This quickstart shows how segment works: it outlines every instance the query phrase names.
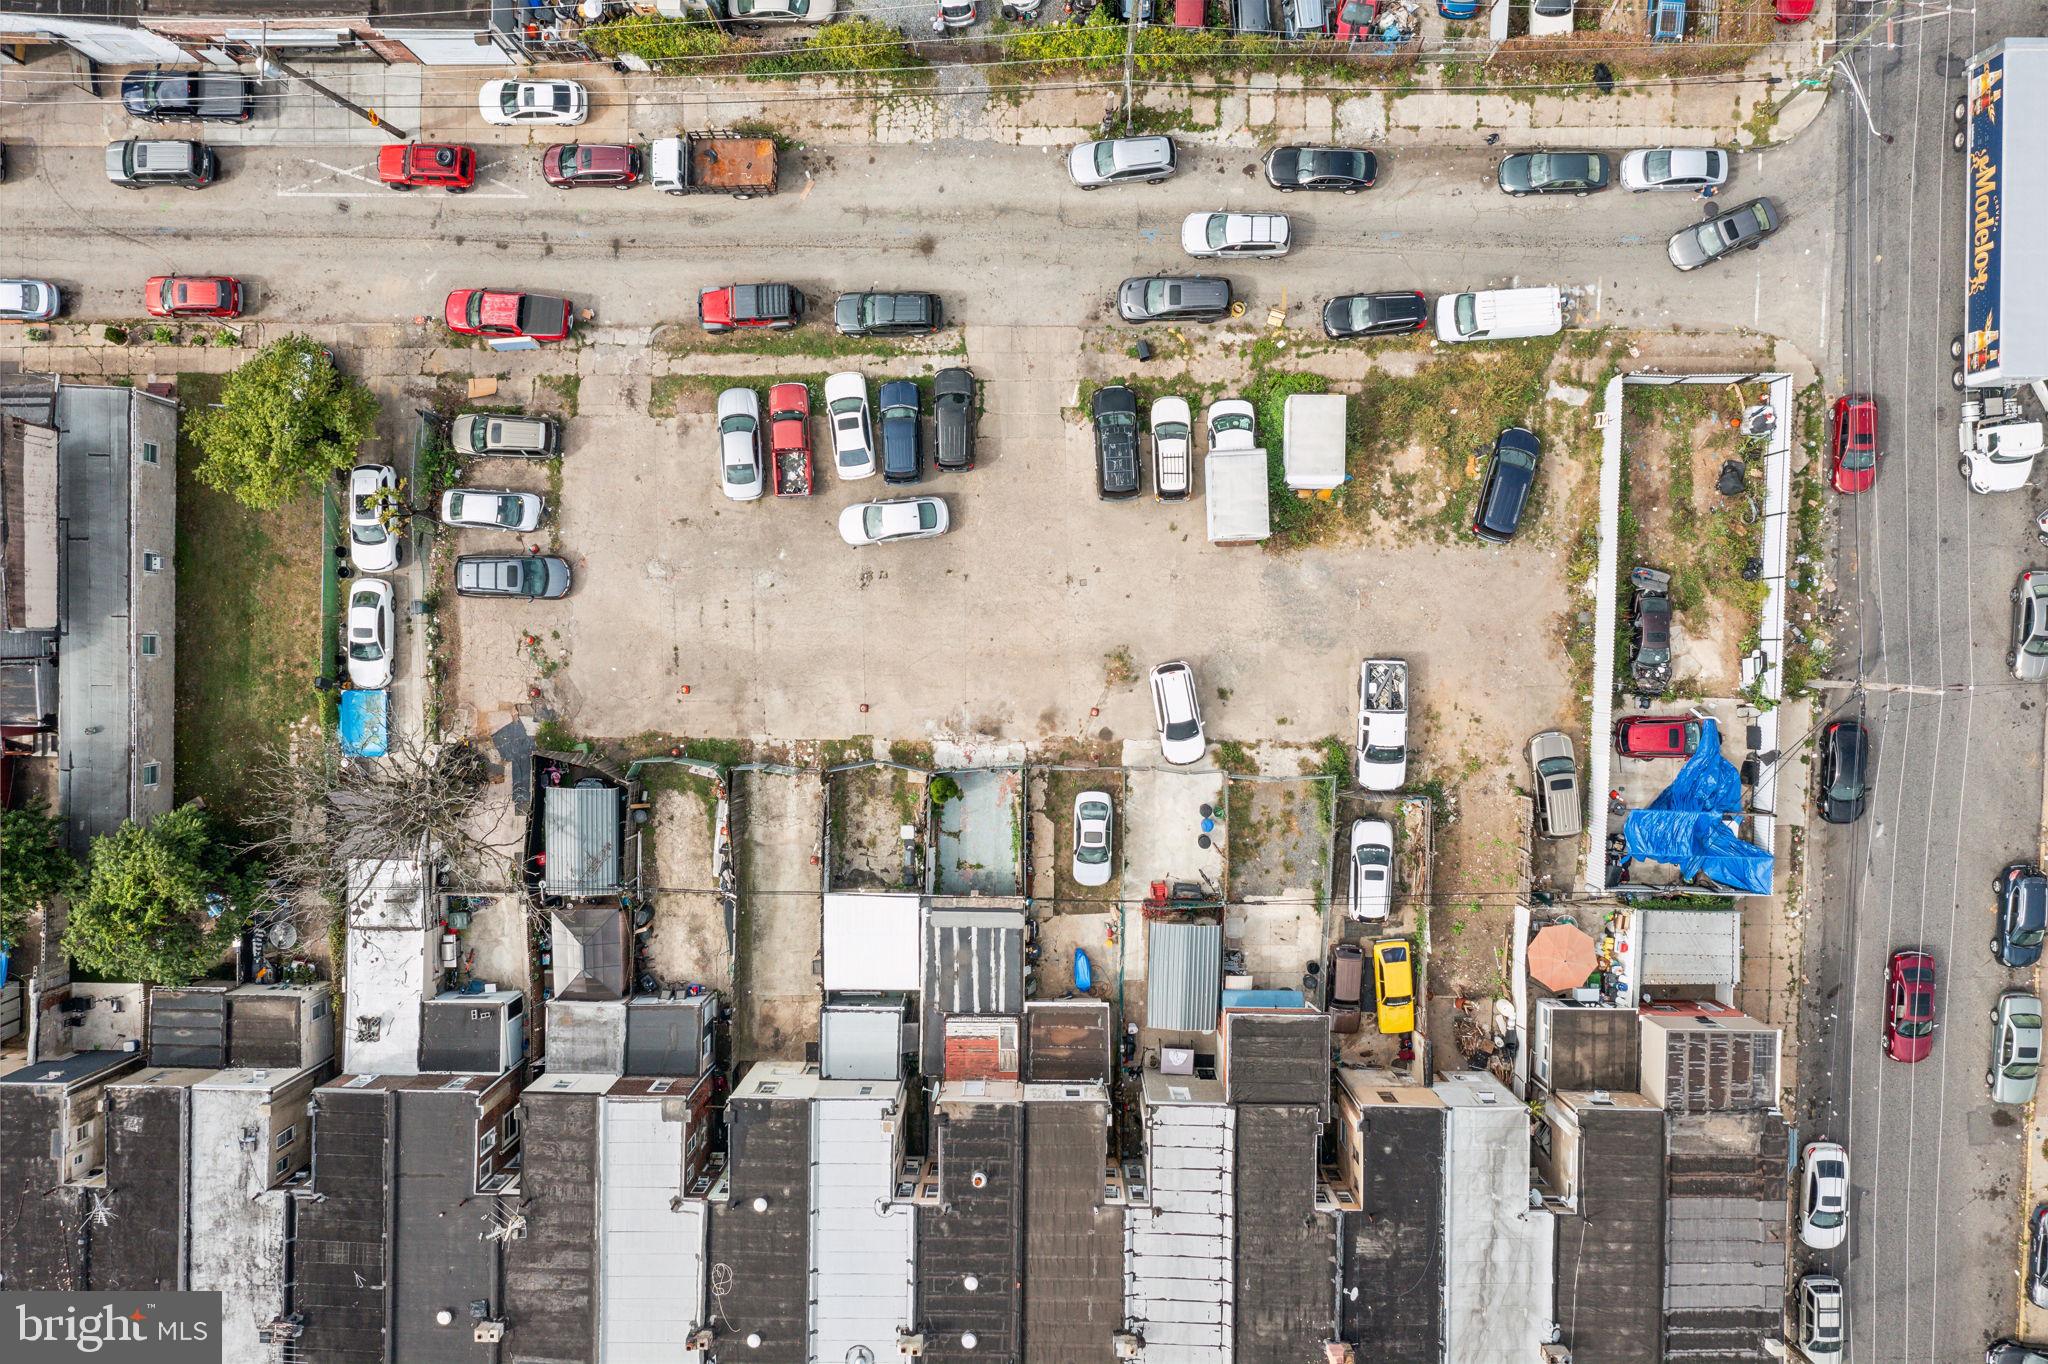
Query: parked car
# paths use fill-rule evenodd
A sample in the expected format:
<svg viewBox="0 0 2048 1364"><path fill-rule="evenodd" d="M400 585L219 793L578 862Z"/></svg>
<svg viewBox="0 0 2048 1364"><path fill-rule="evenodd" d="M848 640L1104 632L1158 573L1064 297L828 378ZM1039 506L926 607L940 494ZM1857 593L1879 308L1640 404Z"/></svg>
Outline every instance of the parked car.
<svg viewBox="0 0 2048 1364"><path fill-rule="evenodd" d="M161 276L146 281L143 298L147 314L158 317L202 317L230 319L240 316L242 311L242 289L239 281L231 277Z"/></svg>
<svg viewBox="0 0 2048 1364"><path fill-rule="evenodd" d="M450 423L450 440L455 453L464 456L505 456L525 458L549 458L561 452L561 427L552 418L512 413L463 413Z"/></svg>
<svg viewBox="0 0 2048 1364"><path fill-rule="evenodd" d="M1138 412L1136 394L1125 385L1109 385L1097 390L1091 404L1096 455L1096 479L1099 499L1120 500L1135 497L1140 490L1142 479L1138 450Z"/></svg>
<svg viewBox="0 0 2048 1364"><path fill-rule="evenodd" d="M814 491L815 471L810 429L810 392L807 383L786 381L770 386L768 393L768 413L769 469L772 489L779 496L809 496Z"/></svg>
<svg viewBox="0 0 2048 1364"><path fill-rule="evenodd" d="M375 574L392 570L399 563L401 540L384 523L382 512L391 497L395 497L399 478L394 467L379 463L354 466L350 475L348 501L348 522L350 560L356 571Z"/></svg>
<svg viewBox="0 0 2048 1364"><path fill-rule="evenodd" d="M131 72L121 80L122 103L129 116L151 122L192 121L232 123L247 123L253 115L254 93L251 79L237 72L212 70L166 72L159 68L144 72Z"/></svg>
<svg viewBox="0 0 2048 1364"><path fill-rule="evenodd" d="M1108 884L1113 870L1113 831L1114 809L1111 797L1106 791L1088 790L1076 795L1073 812L1074 840L1071 874L1076 884L1087 887L1099 887Z"/></svg>
<svg viewBox="0 0 2048 1364"><path fill-rule="evenodd" d="M1797 1289L1797 1341L1800 1351L1811 1364L1830 1364L1842 1355L1845 1338L1844 1312L1845 1304L1843 1289L1839 1279L1821 1274L1806 1274L1799 1279Z"/></svg>
<svg viewBox="0 0 2048 1364"><path fill-rule="evenodd" d="M1871 487L1878 460L1877 441L1878 409L1874 399L1859 395L1844 395L1834 402L1830 435L1831 481L1836 491L1846 494L1862 493Z"/></svg>
<svg viewBox="0 0 2048 1364"><path fill-rule="evenodd" d="M2036 1307L2048 1308L2048 1203L2035 1205L2029 1219L2029 1243L2026 1291L2028 1301Z"/></svg>
<svg viewBox="0 0 2048 1364"><path fill-rule="evenodd" d="M948 508L943 499L933 496L914 496L905 498L854 504L841 512L838 525L843 540L849 545L864 546L911 539L931 538L945 533L950 524Z"/></svg>
<svg viewBox="0 0 2048 1364"><path fill-rule="evenodd" d="M537 529L545 512L545 500L539 494L506 490L462 487L447 490L442 494L439 519L444 526L459 528L496 529L524 533Z"/></svg>
<svg viewBox="0 0 2048 1364"><path fill-rule="evenodd" d="M1869 743L1867 731L1861 723L1850 720L1830 722L1822 732L1819 778L1816 786L1819 811L1824 821L1839 824L1854 823L1864 812L1868 794Z"/></svg>
<svg viewBox="0 0 2048 1364"><path fill-rule="evenodd" d="M943 326L943 306L938 296L928 293L893 293L866 292L841 295L835 306L835 323L840 334L854 336L893 336L933 333Z"/></svg>
<svg viewBox="0 0 2048 1364"><path fill-rule="evenodd" d="M865 377L855 372L841 372L829 376L824 387L824 398L832 435L835 473L843 481L873 476L877 467L876 448Z"/></svg>
<svg viewBox="0 0 2048 1364"><path fill-rule="evenodd" d="M1239 36L1272 36L1276 31L1272 11L1273 0L1230 0L1231 25L1233 33Z"/></svg>
<svg viewBox="0 0 2048 1364"><path fill-rule="evenodd" d="M1353 821L1350 833L1350 898L1348 918L1358 921L1378 921L1387 918L1391 908L1393 884L1393 829L1387 820L1362 818Z"/></svg>
<svg viewBox="0 0 2048 1364"><path fill-rule="evenodd" d="M523 80L502 79L485 82L479 93L479 111L484 123L498 126L542 125L567 126L582 124L588 116L588 97L585 88L578 82L566 80Z"/></svg>
<svg viewBox="0 0 2048 1364"><path fill-rule="evenodd" d="M2039 868L2024 862L2014 862L2003 869L1994 884L1998 932L1991 945L1995 960L2008 967L2032 966L2041 958L2044 937L2048 937L2048 879Z"/></svg>
<svg viewBox="0 0 2048 1364"><path fill-rule="evenodd" d="M700 290L699 307L700 326L707 332L716 334L738 329L765 328L775 330L788 330L800 325L806 301L799 290L787 284L770 283L725 286Z"/></svg>
<svg viewBox="0 0 2048 1364"><path fill-rule="evenodd" d="M921 394L916 384L908 380L891 380L882 384L879 393L881 427L882 477L889 483L914 483L922 478L923 454L921 444Z"/></svg>
<svg viewBox="0 0 2048 1364"><path fill-rule="evenodd" d="M837 8L837 0L732 0L728 18L736 22L787 22L824 23L832 18Z"/></svg>
<svg viewBox="0 0 2048 1364"><path fill-rule="evenodd" d="M1660 694L1670 684L1672 673L1672 603L1669 593L1671 574L1639 565L1631 573L1631 678L1638 692L1648 695Z"/></svg>
<svg viewBox="0 0 2048 1364"><path fill-rule="evenodd" d="M1286 215L1274 213L1204 212L1187 215L1183 222L1182 243L1186 254L1199 258L1265 258L1285 255L1289 249L1290 229Z"/></svg>
<svg viewBox="0 0 2048 1364"><path fill-rule="evenodd" d="M1213 322L1232 315L1233 297L1229 280L1218 277L1147 276L1126 279L1120 286L1117 299L1119 317L1126 322Z"/></svg>
<svg viewBox="0 0 2048 1364"><path fill-rule="evenodd" d="M218 159L213 150L196 141L178 140L127 139L108 144L105 150L105 171L111 183L130 189L141 189L157 186L174 186L197 190L214 183L219 175Z"/></svg>
<svg viewBox="0 0 2048 1364"><path fill-rule="evenodd" d="M961 471L972 469L974 465L974 427L977 392L975 376L965 368L951 367L938 371L934 378L934 457L936 465L940 470Z"/></svg>
<svg viewBox="0 0 2048 1364"><path fill-rule="evenodd" d="M968 28L979 19L978 0L939 0L937 11L941 26L947 29Z"/></svg>
<svg viewBox="0 0 2048 1364"><path fill-rule="evenodd" d="M1892 1059L1906 1063L1918 1062L1930 1055L1936 1024L1936 962L1932 955L1915 949L1894 952L1888 961L1883 1030L1885 1051Z"/></svg>
<svg viewBox="0 0 2048 1364"><path fill-rule="evenodd" d="M1385 1035L1413 1033L1415 1025L1415 980L1410 943L1406 938L1388 938L1375 941L1372 948L1378 1030Z"/></svg>
<svg viewBox="0 0 2048 1364"><path fill-rule="evenodd" d="M47 281L30 279L0 279L0 319L20 321L43 321L56 317L63 302L57 286Z"/></svg>
<svg viewBox="0 0 2048 1364"><path fill-rule="evenodd" d="M356 688L373 689L387 687L392 680L395 632L392 585L382 578L367 577L354 580L349 586L349 599L344 628L344 645L349 683Z"/></svg>
<svg viewBox="0 0 2048 1364"><path fill-rule="evenodd" d="M1177 660L1157 665L1151 670L1149 678L1157 731L1163 757L1169 764L1186 765L1199 761L1207 750L1195 676L1189 663Z"/></svg>
<svg viewBox="0 0 2048 1364"><path fill-rule="evenodd" d="M1776 0L1775 9L1775 16L1778 22L1786 24L1801 22L1811 17L1816 7L1816 0Z"/></svg>
<svg viewBox="0 0 2048 1364"><path fill-rule="evenodd" d="M2048 1364L2048 1345L2035 1345L2007 1338L1992 1342L1985 1355L1985 1364Z"/></svg>
<svg viewBox="0 0 2048 1364"><path fill-rule="evenodd" d="M1209 407L1206 419L1208 446L1210 451L1256 449L1255 410L1250 402L1236 397L1215 400Z"/></svg>
<svg viewBox="0 0 2048 1364"><path fill-rule="evenodd" d="M477 167L476 153L470 146L456 144L401 143L384 145L378 152L378 179L394 191L409 191L416 188L440 188L452 194L467 193L474 185Z"/></svg>
<svg viewBox="0 0 2048 1364"><path fill-rule="evenodd" d="M1191 491L1193 458L1192 414L1186 399L1169 395L1155 399L1150 408L1148 420L1152 443L1154 492L1157 499L1175 501L1186 498Z"/></svg>
<svg viewBox="0 0 2048 1364"><path fill-rule="evenodd" d="M1609 187L1611 168L1607 156L1597 152L1575 151L1545 152L1510 153L1499 164L1495 180L1502 191L1512 196L1562 194L1583 197Z"/></svg>
<svg viewBox="0 0 2048 1364"><path fill-rule="evenodd" d="M1329 970L1328 1011L1331 1017L1333 1032L1349 1034L1359 1030L1364 978L1364 950L1355 943L1338 943L1333 950Z"/></svg>
<svg viewBox="0 0 2048 1364"><path fill-rule="evenodd" d="M731 386L720 393L717 403L721 492L732 501L758 500L764 493L763 463L763 434L759 396L753 388Z"/></svg>
<svg viewBox="0 0 2048 1364"><path fill-rule="evenodd" d="M1834 1249L1846 1239L1849 1204L1849 1165L1845 1149L1835 1142L1815 1141L1802 1150L1799 1240L1808 1248L1820 1250Z"/></svg>
<svg viewBox="0 0 2048 1364"><path fill-rule="evenodd" d="M1702 189L1724 185L1728 180L1729 164L1726 152L1711 148L1660 148L1630 151L1622 157L1618 170L1620 184L1630 192L1676 191L1696 192Z"/></svg>
<svg viewBox="0 0 2048 1364"><path fill-rule="evenodd" d="M1514 538L1536 478L1542 451L1533 433L1522 427L1511 427L1497 437L1475 505L1472 529L1477 538L1504 545Z"/></svg>
<svg viewBox="0 0 2048 1364"><path fill-rule="evenodd" d="M1615 748L1620 756L1639 759L1689 758L1697 749L1703 729L1697 719L1681 716L1629 716L1615 725Z"/></svg>
<svg viewBox="0 0 2048 1364"><path fill-rule="evenodd" d="M2024 682L2048 680L2048 570L2029 568L2020 574L2012 591L2012 642L2007 655L2007 665L2017 680Z"/></svg>
<svg viewBox="0 0 2048 1364"><path fill-rule="evenodd" d="M1679 270L1692 270L1739 250L1753 250L1782 226L1782 219L1773 201L1768 198L1757 198L1697 224L1686 227L1673 235L1668 244L1668 257Z"/></svg>
<svg viewBox="0 0 2048 1364"><path fill-rule="evenodd" d="M1352 339L1400 334L1422 330L1428 325L1429 313L1425 295L1414 290L1381 293L1341 295L1330 299L1323 309L1322 324L1326 335L1332 339Z"/></svg>
<svg viewBox="0 0 2048 1364"><path fill-rule="evenodd" d="M1542 836L1554 838L1576 837L1583 829L1583 799L1572 740L1560 730L1541 732L1531 739L1529 751L1535 796L1537 830Z"/></svg>
<svg viewBox="0 0 2048 1364"><path fill-rule="evenodd" d="M2043 1024L2040 999L2025 990L2009 990L2000 995L1992 1013L1993 1039L1991 1062L1986 1078L1992 1102L2001 1104L2024 1105L2035 1097L2042 1055Z"/></svg>
<svg viewBox="0 0 2048 1364"><path fill-rule="evenodd" d="M572 578L569 564L561 556L498 554L458 556L455 565L456 592L461 596L537 599L556 599L565 596L571 588Z"/></svg>
<svg viewBox="0 0 2048 1364"><path fill-rule="evenodd" d="M1378 168L1377 158L1372 152L1360 148L1289 145L1274 148L1263 160L1267 183L1284 194L1303 190L1355 194L1375 186Z"/></svg>
<svg viewBox="0 0 2048 1364"><path fill-rule="evenodd" d="M496 289L468 289L449 292L444 307L444 322L455 334L491 338L526 338L538 341L557 341L566 339L572 327L572 305L565 298Z"/></svg>
<svg viewBox="0 0 2048 1364"><path fill-rule="evenodd" d="M1156 183L1171 177L1177 171L1177 147L1168 136L1142 136L1093 141L1078 145L1069 151L1067 161L1070 177L1082 190L1093 190L1103 186L1136 183Z"/></svg>
<svg viewBox="0 0 2048 1364"><path fill-rule="evenodd" d="M643 178L643 156L637 146L617 144L571 144L552 145L543 152L541 162L543 177L548 184L557 188L598 187L630 188Z"/></svg>

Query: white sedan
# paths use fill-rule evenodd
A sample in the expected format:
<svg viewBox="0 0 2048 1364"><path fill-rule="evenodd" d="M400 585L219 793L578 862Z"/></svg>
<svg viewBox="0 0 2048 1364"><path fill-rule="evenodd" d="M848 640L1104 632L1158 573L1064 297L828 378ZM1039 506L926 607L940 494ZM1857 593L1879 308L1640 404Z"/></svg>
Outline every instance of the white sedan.
<svg viewBox="0 0 2048 1364"><path fill-rule="evenodd" d="M344 629L348 678L353 687L369 689L387 687L392 680L395 630L392 586L382 578L362 578L351 584Z"/></svg>
<svg viewBox="0 0 2048 1364"><path fill-rule="evenodd" d="M1845 1149L1837 1143L1820 1141L1806 1145L1802 1153L1799 1239L1809 1248L1826 1250L1841 1245L1846 1238L1849 1194L1848 1158Z"/></svg>
<svg viewBox="0 0 2048 1364"><path fill-rule="evenodd" d="M728 17L735 22L797 22L824 23L831 19L836 10L836 0L733 0Z"/></svg>
<svg viewBox="0 0 2048 1364"><path fill-rule="evenodd" d="M54 318L62 307L61 295L56 285L46 281L30 279L0 279L0 320L41 321Z"/></svg>
<svg viewBox="0 0 2048 1364"><path fill-rule="evenodd" d="M843 540L849 545L864 546L902 540L930 538L945 534L950 524L948 508L943 499L931 495L854 504L841 512L838 525Z"/></svg>
<svg viewBox="0 0 2048 1364"><path fill-rule="evenodd" d="M399 560L401 538L385 524L384 511L395 496L398 480L396 470L389 465L358 465L351 471L348 504L348 522L351 564L360 572L381 573L395 568Z"/></svg>
<svg viewBox="0 0 2048 1364"><path fill-rule="evenodd" d="M823 393L830 424L835 472L841 480L851 480L869 477L876 472L876 449L866 379L857 372L841 372L828 376Z"/></svg>
<svg viewBox="0 0 2048 1364"><path fill-rule="evenodd" d="M545 503L542 495L523 492L474 488L454 488L442 493L440 520L444 525L459 528L492 529L527 532L537 529L544 513Z"/></svg>
<svg viewBox="0 0 2048 1364"><path fill-rule="evenodd" d="M1286 255L1290 242L1290 225L1286 215L1274 213L1211 212L1190 214L1184 221L1182 232L1183 249L1191 256L1201 258L1259 258Z"/></svg>
<svg viewBox="0 0 2048 1364"><path fill-rule="evenodd" d="M1391 907L1393 880L1393 831L1389 822L1377 819L1358 819L1353 822L1350 838L1350 905L1347 917L1361 922L1387 919Z"/></svg>
<svg viewBox="0 0 2048 1364"><path fill-rule="evenodd" d="M501 79L488 82L482 87L479 97L479 112L486 123L499 126L541 125L562 126L583 124L588 114L588 95L581 83L565 80L530 81Z"/></svg>
<svg viewBox="0 0 2048 1364"><path fill-rule="evenodd" d="M1111 879L1113 857L1113 805L1109 793L1090 789L1077 795L1074 806L1074 848L1071 871L1075 883L1085 887L1101 887Z"/></svg>
<svg viewBox="0 0 2048 1364"><path fill-rule="evenodd" d="M1253 405L1246 400L1234 398L1216 400L1209 407L1206 420L1209 450L1245 450L1257 448Z"/></svg>
<svg viewBox="0 0 2048 1364"><path fill-rule="evenodd" d="M722 391L717 403L721 489L727 497L736 501L754 501L763 495L763 461L759 395L753 389L735 387Z"/></svg>
<svg viewBox="0 0 2048 1364"><path fill-rule="evenodd" d="M1709 148L1662 148L1632 151L1624 155L1619 166L1618 178L1623 187L1632 192L1659 191L1696 191L1725 184L1728 179L1729 163L1726 151Z"/></svg>
<svg viewBox="0 0 2048 1364"><path fill-rule="evenodd" d="M1183 660L1156 665L1151 671L1150 679L1157 731L1163 757L1169 764L1186 765L1199 761L1206 753L1206 738L1200 713L1198 691L1191 666Z"/></svg>

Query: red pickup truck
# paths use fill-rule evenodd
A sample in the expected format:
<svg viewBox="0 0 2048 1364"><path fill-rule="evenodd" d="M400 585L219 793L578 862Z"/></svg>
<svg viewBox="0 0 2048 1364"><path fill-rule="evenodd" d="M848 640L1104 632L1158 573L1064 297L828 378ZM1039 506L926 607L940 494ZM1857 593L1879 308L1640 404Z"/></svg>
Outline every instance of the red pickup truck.
<svg viewBox="0 0 2048 1364"><path fill-rule="evenodd" d="M564 298L490 289L452 290L445 301L444 320L449 329L460 335L507 338L529 338L536 341L561 341L569 335L572 323L572 304Z"/></svg>
<svg viewBox="0 0 2048 1364"><path fill-rule="evenodd" d="M775 495L780 496L809 496L813 491L813 456L809 429L810 401L808 386L800 382L785 382L771 386L768 397L769 425Z"/></svg>
<svg viewBox="0 0 2048 1364"><path fill-rule="evenodd" d="M477 162L473 148L455 144L408 144L388 144L379 150L378 172L379 180L393 190L406 191L420 187L441 188L452 194L465 193L474 186Z"/></svg>

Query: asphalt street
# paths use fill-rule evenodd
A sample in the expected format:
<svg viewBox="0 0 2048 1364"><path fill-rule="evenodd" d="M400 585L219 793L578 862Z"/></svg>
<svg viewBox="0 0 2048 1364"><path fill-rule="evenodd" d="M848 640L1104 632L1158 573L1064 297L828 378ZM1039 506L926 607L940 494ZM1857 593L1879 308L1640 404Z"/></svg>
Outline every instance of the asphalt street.
<svg viewBox="0 0 2048 1364"><path fill-rule="evenodd" d="M1844 88L1811 136L1824 135L1838 157L1838 313L1829 392L1866 391L1880 400L1882 461L1873 492L1843 502L1837 569L1846 611L1838 673L1861 684L1831 694L1832 718L1863 718L1874 738L1877 774L1867 817L1846 829L1811 822L1822 873L1819 922L1809 924L1803 1141L1832 1137L1848 1146L1852 1175L1851 1236L1841 1251L1795 1253L1796 1266L1839 1274L1848 1294L1848 1358L1876 1363L1977 1359L1990 1339L2017 1333L2026 1127L2020 1110L1993 1108L1984 1087L1992 1042L1987 1018L2000 991L2030 985L2032 972L2002 969L1991 956L1993 878L2005 863L2038 857L2043 796L2040 691L2014 682L2003 664L2010 631L2008 593L2019 570L2048 558L2033 539L2034 497L1973 495L1957 473L1957 396L1950 387L1949 343L1961 328L1965 205L1962 154L1949 146L1963 57L2039 23L2039 7L1989 0L1970 11L1907 6L1894 48L1866 48L1854 59L1872 104L1868 124ZM1939 958L1939 1030L1931 1057L1910 1067L1886 1059L1881 1047L1885 973L1891 952L1921 947Z"/></svg>
<svg viewBox="0 0 2048 1364"><path fill-rule="evenodd" d="M782 194L762 200L667 196L649 188L553 190L540 179L537 152L487 149L480 188L467 196L392 193L377 183L371 149L225 148L223 180L204 191L128 191L107 183L96 148L44 148L10 181L3 241L14 271L59 282L75 317L110 320L138 315L141 282L158 273L235 274L246 281L258 320L381 324L438 313L445 290L479 284L566 293L605 324L634 328L693 317L696 288L756 277L788 279L821 296L862 287L932 289L946 298L953 321L1077 324L1113 317L1106 305L1121 278L1136 273L1227 273L1258 312L1285 297L1299 323L1329 294L1406 287L1434 293L1512 283L1555 284L1580 291L1585 325L1744 327L1819 348L1832 209L1811 190L1833 170L1818 138L1741 158L1722 205L1769 193L1790 219L1770 248L1685 275L1664 259L1668 236L1703 214L1692 195L1609 192L1587 198L1509 200L1490 183L1496 154L1405 152L1387 159L1379 189L1357 196L1281 195L1265 186L1251 152L1186 147L1181 175L1166 184L1082 193L1068 183L1058 152L977 144L822 151L785 170ZM1288 211L1297 243L1285 259L1212 266L1180 251L1179 226L1186 213L1236 207Z"/></svg>

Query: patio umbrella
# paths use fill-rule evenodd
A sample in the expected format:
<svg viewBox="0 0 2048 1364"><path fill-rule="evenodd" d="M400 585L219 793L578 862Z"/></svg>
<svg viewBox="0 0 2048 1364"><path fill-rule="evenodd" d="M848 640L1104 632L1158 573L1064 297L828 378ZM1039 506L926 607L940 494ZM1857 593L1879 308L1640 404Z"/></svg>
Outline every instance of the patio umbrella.
<svg viewBox="0 0 2048 1364"><path fill-rule="evenodd" d="M1566 923L1544 927L1532 938L1527 955L1528 970L1531 977L1548 988L1561 992L1582 986L1596 968L1598 957L1596 945L1591 937L1576 927Z"/></svg>

